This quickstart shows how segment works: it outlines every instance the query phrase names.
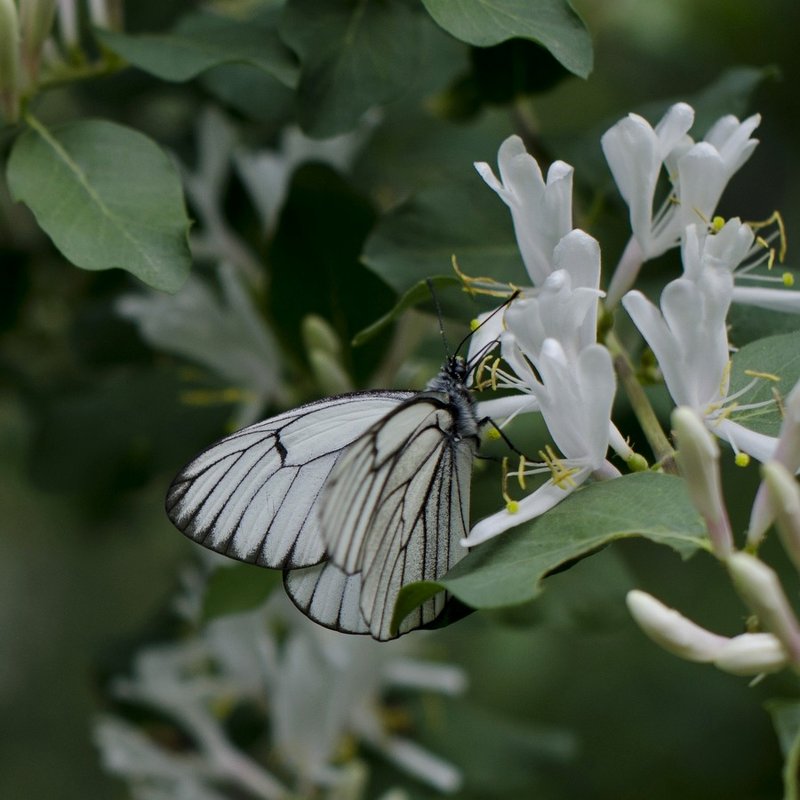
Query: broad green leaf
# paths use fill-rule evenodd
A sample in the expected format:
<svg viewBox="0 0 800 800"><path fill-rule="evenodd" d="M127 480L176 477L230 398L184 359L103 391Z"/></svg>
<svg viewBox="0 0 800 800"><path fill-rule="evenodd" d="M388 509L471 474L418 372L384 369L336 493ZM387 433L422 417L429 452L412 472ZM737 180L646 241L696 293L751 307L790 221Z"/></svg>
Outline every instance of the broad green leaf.
<svg viewBox="0 0 800 800"><path fill-rule="evenodd" d="M373 106L386 103L401 96L413 81L419 67L422 17L405 0L383 0L377 3L366 0L288 0L279 27L285 42L294 49L301 61L301 74L298 95L300 124L306 132L317 137L331 136L352 129L366 110Z"/></svg>
<svg viewBox="0 0 800 800"><path fill-rule="evenodd" d="M207 586L203 604L203 619L207 621L223 615L251 610L264 602L276 586L280 584L282 574L280 570L270 570L250 564L235 564L231 566L220 567L212 574Z"/></svg>
<svg viewBox="0 0 800 800"><path fill-rule="evenodd" d="M783 398L800 378L800 331L765 338L752 342L739 350L732 356L730 394L736 393L748 386L753 387L738 399L738 405L768 402L764 407L733 412L732 418L737 422L757 432L777 437L781 423L781 411L777 403L773 402L776 392ZM762 376L777 376L777 381Z"/></svg>
<svg viewBox="0 0 800 800"><path fill-rule="evenodd" d="M421 600L435 588L445 589L472 607L486 609L515 605L534 600L542 590L542 580L548 574L586 556L617 539L638 536L670 546L685 558L699 549L708 549L704 523L692 506L683 481L678 477L649 473L638 473L602 483L594 484L580 490L540 518L511 530L476 548L439 581L414 583L403 588L395 612L395 620L401 619Z"/></svg>
<svg viewBox="0 0 800 800"><path fill-rule="evenodd" d="M13 198L25 203L59 250L76 266L90 270L102 270L116 267L125 269L156 289L173 292L179 288L188 274L191 262L187 239L190 222L186 214L179 175L172 161L151 139L126 127L100 120L86 120L60 125L50 130L30 117L31 128L15 141L7 167L7 178Z"/></svg>
<svg viewBox="0 0 800 800"><path fill-rule="evenodd" d="M446 0L423 0L425 7L438 24L458 39L479 47L495 45L512 38L526 38L542 44L565 68L585 79L592 70L593 58L591 38L582 21L567 0Z"/></svg>
<svg viewBox="0 0 800 800"><path fill-rule="evenodd" d="M784 800L798 800L800 796L800 704L795 700L775 700L767 703L766 707L772 718L784 758L783 778L784 782Z"/></svg>
<svg viewBox="0 0 800 800"><path fill-rule="evenodd" d="M530 284L523 267L507 207L476 177L467 183L428 187L381 219L367 240L362 256L364 263L398 293L403 294L428 276L453 276L451 260L454 254L461 270L469 276L488 276L507 283Z"/></svg>
<svg viewBox="0 0 800 800"><path fill-rule="evenodd" d="M244 63L255 67L272 76L285 86L296 87L298 74L295 57L279 39L274 22L262 17L239 19L208 13L196 13L183 18L172 32L164 34L150 34L132 35L100 29L95 33L102 44L131 64L164 80L179 82L190 80L206 70L223 64Z"/></svg>

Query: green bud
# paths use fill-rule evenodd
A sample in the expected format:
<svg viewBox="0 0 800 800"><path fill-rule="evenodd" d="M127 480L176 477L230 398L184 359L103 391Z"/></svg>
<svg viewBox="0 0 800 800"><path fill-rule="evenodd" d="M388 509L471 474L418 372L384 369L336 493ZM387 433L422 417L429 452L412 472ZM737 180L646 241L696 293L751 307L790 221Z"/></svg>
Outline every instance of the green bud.
<svg viewBox="0 0 800 800"><path fill-rule="evenodd" d="M0 103L8 121L15 122L19 115L19 89L20 85L19 72L20 41L19 18L14 0L0 0Z"/></svg>
<svg viewBox="0 0 800 800"><path fill-rule="evenodd" d="M340 360L342 349L340 338L331 325L321 316L314 314L309 314L302 319L301 331L305 348L308 352L317 351L322 351L335 358Z"/></svg>
<svg viewBox="0 0 800 800"><path fill-rule="evenodd" d="M56 0L20 0L20 23L22 42L22 57L30 79L35 80L38 73L42 46L50 33L53 25L56 7Z"/></svg>
<svg viewBox="0 0 800 800"><path fill-rule="evenodd" d="M326 395L335 395L353 391L353 386L349 376L338 360L325 351L317 349L309 351L309 361L318 385Z"/></svg>

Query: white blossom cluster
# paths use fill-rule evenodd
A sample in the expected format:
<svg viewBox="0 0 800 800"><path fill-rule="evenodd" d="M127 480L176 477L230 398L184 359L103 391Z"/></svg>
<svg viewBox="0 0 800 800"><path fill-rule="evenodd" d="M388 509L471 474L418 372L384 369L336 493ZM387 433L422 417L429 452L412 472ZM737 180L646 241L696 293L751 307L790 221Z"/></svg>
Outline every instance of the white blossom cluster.
<svg viewBox="0 0 800 800"><path fill-rule="evenodd" d="M500 358L486 358L477 376L478 387L511 390L511 394L482 403L481 414L507 420L521 413L539 412L562 458L548 450L543 465L522 461L517 476L548 470L551 478L536 491L475 525L464 544L474 545L547 511L587 479L609 479L619 474L606 458L609 446L635 470L636 457L610 420L616 385L608 338L602 345L595 340L599 315L621 304L650 348L676 409L671 417L678 447L676 458L695 506L706 522L711 550L728 569L732 582L758 620L758 629L731 638L707 631L642 591L631 591L627 604L636 621L654 641L677 655L741 675L756 675L790 666L800 673L800 627L774 571L753 554L774 520L789 557L800 570L800 487L794 477L800 468L800 383L783 400L783 424L778 438L758 433L733 420L730 412L756 409L745 397L762 375L737 393L730 390L729 309L734 302L787 312L800 312L800 292L789 291L791 275L765 278L783 286L752 287L755 267L774 260L773 235L763 239L758 232L762 224L713 216L726 184L752 154L758 142L751 137L761 118L724 116L697 143L689 135L695 112L686 103L672 105L655 128L637 114L627 115L602 136L602 148L621 195L629 209L632 234L604 294L600 289L600 246L588 233L572 227L572 168L559 160L550 166L546 179L518 136L509 137L498 151L499 180L487 163L475 164L479 174L510 208L520 251L532 285L513 294L504 314L486 315L471 344L476 359L499 343ZM727 442L744 464L750 455L761 462L764 479L752 509L746 550L737 551L720 486L718 438ZM658 306L633 286L644 262L680 247L682 274L663 287ZM667 194L657 202L657 193L666 181ZM502 294L499 284L482 288ZM774 220L782 237L782 221Z"/></svg>
<svg viewBox="0 0 800 800"><path fill-rule="evenodd" d="M620 475L607 458L609 447L634 470L642 464L610 419L617 385L610 351L596 335L599 314L620 302L652 350L674 405L693 408L713 434L730 443L734 450L764 462L773 455L777 439L753 431L730 419L730 408L747 409L740 392L730 393L730 349L726 317L733 301L786 311L800 311L800 293L781 288L744 286L754 268L774 255L753 226L735 218L725 221L713 216L726 183L751 155L758 142L750 136L761 120L757 114L741 122L731 115L719 119L698 143L688 135L695 111L684 102L672 106L655 128L637 114L627 115L602 136L602 147L620 192L629 208L632 236L610 280L604 307L600 288L601 254L598 241L572 224L572 166L556 160L545 176L517 135L503 142L498 153L499 179L487 163L475 164L480 175L510 208L519 249L532 286L521 289L502 314L488 315L472 339L470 356L478 358L498 341L500 354L489 369L479 369L476 381L480 387L510 390L511 394L481 403L480 414L507 421L520 413L539 412L560 454L545 450L542 464L525 461L514 474L518 477L548 471L551 477L535 491L476 524L463 544L473 546L549 510L589 478L604 480ZM679 246L684 274L664 286L658 307L633 286L643 263ZM655 201L664 174L669 187L663 201Z"/></svg>
<svg viewBox="0 0 800 800"><path fill-rule="evenodd" d="M264 607L246 613L228 614L196 629L198 633L178 642L147 648L137 654L130 676L113 682L112 696L156 711L173 722L192 745L176 748L155 741L140 727L114 714L105 714L95 724L95 738L107 770L124 778L136 800L188 798L195 800L221 800L242 793L267 800L309 796L355 800L363 799L369 772L357 752L364 746L442 793L457 791L462 780L458 769L391 728L383 703L385 691L394 687L452 695L461 693L466 686L465 674L457 667L415 658L425 637L410 637L383 645L367 637L345 637L316 625L294 608L282 592L273 592ZM229 711L242 702L261 709L269 719L268 734L253 755L232 743L224 727ZM196 618L205 582L195 576L180 602L183 613Z"/></svg>

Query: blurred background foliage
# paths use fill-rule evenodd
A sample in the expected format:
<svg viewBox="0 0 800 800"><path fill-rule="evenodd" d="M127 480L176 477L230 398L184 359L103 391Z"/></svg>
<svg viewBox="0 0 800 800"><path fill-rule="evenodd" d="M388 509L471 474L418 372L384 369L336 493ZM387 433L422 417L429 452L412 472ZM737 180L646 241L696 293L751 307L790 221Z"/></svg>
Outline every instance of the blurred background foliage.
<svg viewBox="0 0 800 800"><path fill-rule="evenodd" d="M260 285L254 313L270 322L271 346L286 354L279 368L281 392L247 386L262 414L326 392L325 377L310 370L302 318L312 312L326 319L343 343L391 309L396 297L428 274L447 275L452 251L472 274L491 273L509 279L520 266L505 210L474 174L472 161L493 161L502 138L519 131L541 161L562 158L576 165L578 223L602 241L605 266L614 264L626 240L627 222L600 155L599 133L628 111L696 96L727 73L731 96L713 95L722 112L762 113L761 146L725 194L720 211L758 220L780 208L788 226L791 265L800 211L800 114L795 91L800 79L800 5L789 0L758 7L745 0L575 0L593 38L596 66L587 81L570 75L540 47L518 39L490 48L467 48L419 14L400 13L403 37L393 45L415 64L401 64L402 96L363 118L359 108L331 121L313 102L298 107L293 90L245 65L219 66L186 83L168 83L135 68L47 93L36 111L46 121L101 116L151 135L194 175L209 165L198 139L199 121L216 112L239 143L220 192L222 216L238 238L234 250ZM136 648L177 632L169 608L180 566L197 557L196 549L170 526L162 511L164 488L187 458L228 430L242 412L242 394L231 393L232 378L150 337L119 310L120 297L139 297L142 285L123 271L87 272L70 267L19 205L0 187L0 485L3 530L0 539L0 709L0 797L123 798L126 787L102 772L90 738L93 715L105 705L108 677L126 670ZM752 688L744 680L670 658L645 639L624 613L624 592L639 585L711 628L728 634L745 613L709 556L682 564L674 553L644 542L623 542L548 580L544 598L529 608L473 616L436 634L435 649L441 659L463 665L471 679L467 702L427 744L467 771L467 796L576 798L772 798L780 795L780 752L762 700L796 692L780 675ZM437 369L442 354L433 319L414 312L361 348L342 351L343 378L357 388L375 385L421 386ZM483 733L487 708L507 726L554 726L576 736L577 754L571 761L511 759L504 772ZM127 32L164 31L197 4L140 0L125 7ZM213 216L190 190L196 273L235 308L202 238L213 230ZM734 528L743 531L757 479L755 468L728 473ZM440 289L456 341L477 310L456 289ZM307 131L327 135L351 131L348 146L327 152L286 134L299 115ZM396 781L421 798L427 789L378 765L370 795ZM475 515L495 508L497 481L476 479ZM652 267L656 282L676 269L667 257ZM244 156L278 152L279 167L247 160ZM277 191L259 198L251 186L258 178ZM229 1L215 5L234 14L247 4ZM294 3L297 14L314 14L314 3ZM208 313L207 298L186 313Z"/></svg>

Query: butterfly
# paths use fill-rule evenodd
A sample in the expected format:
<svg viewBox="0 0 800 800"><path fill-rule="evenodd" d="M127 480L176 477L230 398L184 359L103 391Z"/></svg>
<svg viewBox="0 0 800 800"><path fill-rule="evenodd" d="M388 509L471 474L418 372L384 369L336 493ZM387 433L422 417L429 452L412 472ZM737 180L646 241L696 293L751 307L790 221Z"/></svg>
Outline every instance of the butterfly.
<svg viewBox="0 0 800 800"><path fill-rule="evenodd" d="M468 552L459 542L468 534L471 472L479 441L480 424L467 383L470 368L461 356L449 356L438 375L421 391L361 391L312 402L247 427L217 442L188 463L172 482L166 497L166 512L175 526L200 545L238 560L283 570L284 587L292 600L308 617L327 627L347 633L367 633L382 641L432 622L442 612L448 599L445 593L436 594L395 625L392 613L401 588L410 582L439 579Z"/></svg>

